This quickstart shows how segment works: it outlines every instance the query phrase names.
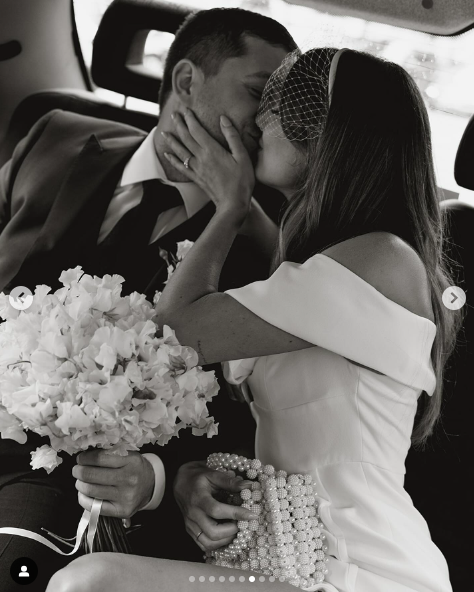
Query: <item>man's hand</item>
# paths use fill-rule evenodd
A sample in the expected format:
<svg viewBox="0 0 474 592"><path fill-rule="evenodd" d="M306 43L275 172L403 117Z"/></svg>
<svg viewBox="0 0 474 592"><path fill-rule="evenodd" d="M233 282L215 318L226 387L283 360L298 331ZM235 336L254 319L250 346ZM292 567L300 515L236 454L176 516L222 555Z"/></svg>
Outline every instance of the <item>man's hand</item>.
<svg viewBox="0 0 474 592"><path fill-rule="evenodd" d="M93 450L80 453L77 457L77 464L73 469L72 474L77 479L76 486L79 504L85 509L90 510L94 498L103 500L101 515L122 518L128 518L132 516L149 502L153 494L155 480L153 468L149 461L137 452L128 452L127 456L108 454L103 450Z"/></svg>
<svg viewBox="0 0 474 592"><path fill-rule="evenodd" d="M237 521L242 520L250 520L259 518L245 508L219 502L214 497L217 493L223 490L236 493L250 486L252 482L243 480L242 477L236 477L234 471L219 472L214 470L208 469L205 462L196 461L183 464L179 470L174 483L174 495L183 515L187 532L197 543L200 548L204 551L214 550L232 542L238 530ZM218 522L225 519L227 522ZM196 541L201 530L202 533Z"/></svg>

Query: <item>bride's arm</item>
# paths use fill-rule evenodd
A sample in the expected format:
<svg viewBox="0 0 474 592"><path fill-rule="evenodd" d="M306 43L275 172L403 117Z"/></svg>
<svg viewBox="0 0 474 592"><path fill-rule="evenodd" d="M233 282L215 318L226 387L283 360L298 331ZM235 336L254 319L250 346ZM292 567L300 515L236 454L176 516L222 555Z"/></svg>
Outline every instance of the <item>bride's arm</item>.
<svg viewBox="0 0 474 592"><path fill-rule="evenodd" d="M175 271L165 288L156 308L157 314L155 319L161 328L165 324L170 326L175 332L180 343L193 347L199 355L199 364L208 364L230 360L274 354L313 347L315 345L279 329L260 318L227 294L218 292L217 288L222 267L241 224L243 215L241 211L230 208L226 210L217 211L204 231Z"/></svg>

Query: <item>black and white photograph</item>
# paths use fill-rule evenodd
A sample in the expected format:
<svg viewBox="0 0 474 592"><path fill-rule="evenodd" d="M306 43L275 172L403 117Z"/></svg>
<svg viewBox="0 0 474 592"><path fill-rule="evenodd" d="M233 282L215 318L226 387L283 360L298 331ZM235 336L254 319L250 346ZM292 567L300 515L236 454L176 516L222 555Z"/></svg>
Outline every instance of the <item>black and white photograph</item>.
<svg viewBox="0 0 474 592"><path fill-rule="evenodd" d="M472 584L474 368L474 153L474 2L467 0L0 0L0 592L446 592L468 592Z"/></svg>

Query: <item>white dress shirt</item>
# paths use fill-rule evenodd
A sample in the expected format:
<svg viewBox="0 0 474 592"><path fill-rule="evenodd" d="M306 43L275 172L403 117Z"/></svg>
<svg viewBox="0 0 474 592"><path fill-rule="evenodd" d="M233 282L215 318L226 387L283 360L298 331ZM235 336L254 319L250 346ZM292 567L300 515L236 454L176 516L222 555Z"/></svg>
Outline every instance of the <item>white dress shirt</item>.
<svg viewBox="0 0 474 592"><path fill-rule="evenodd" d="M99 234L98 243L102 242L118 222L124 214L140 203L143 195L143 187L142 182L151 179L159 179L168 184L176 186L183 199L184 204L167 210L159 215L150 238L150 244L158 239L194 215L210 201L207 194L193 182L173 182L168 180L155 149L153 139L156 127L148 135L126 164L123 174L107 210Z"/></svg>
<svg viewBox="0 0 474 592"><path fill-rule="evenodd" d="M177 187L183 199L183 204L167 210L159 215L150 239L150 244L190 218L209 202L207 194L195 184L191 182L174 182L167 180L164 170L160 162L155 149L153 139L156 128L154 128L145 139L126 164L122 177L115 191L107 211L99 233L98 243L102 242L126 212L139 204L143 195L143 181L151 179L159 179L170 185ZM153 496L150 501L142 510L152 510L157 508L162 500L165 488L165 472L162 461L157 455L147 453L143 455L152 465L155 475L155 484Z"/></svg>

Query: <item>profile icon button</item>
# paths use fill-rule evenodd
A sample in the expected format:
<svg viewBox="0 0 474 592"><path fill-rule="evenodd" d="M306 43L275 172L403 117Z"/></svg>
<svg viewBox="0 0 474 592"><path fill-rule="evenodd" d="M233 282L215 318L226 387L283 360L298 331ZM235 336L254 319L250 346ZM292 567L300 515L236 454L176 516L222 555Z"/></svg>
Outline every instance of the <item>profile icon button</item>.
<svg viewBox="0 0 474 592"><path fill-rule="evenodd" d="M25 565L21 566L19 576L17 577L30 577L30 575L28 571L27 570L27 566L23 566Z"/></svg>
<svg viewBox="0 0 474 592"><path fill-rule="evenodd" d="M466 293L460 287L452 286L443 291L442 299L444 306L450 310L459 310L466 302Z"/></svg>
<svg viewBox="0 0 474 592"><path fill-rule="evenodd" d="M17 286L10 292L9 297L9 301L12 307L18 310L25 310L30 307L33 302L33 295L31 291L27 288L23 286Z"/></svg>
<svg viewBox="0 0 474 592"><path fill-rule="evenodd" d="M31 559L26 557L22 557L15 560L12 564L10 570L11 577L14 582L21 585L26 585L34 582L37 577L38 573L38 569L36 563Z"/></svg>

